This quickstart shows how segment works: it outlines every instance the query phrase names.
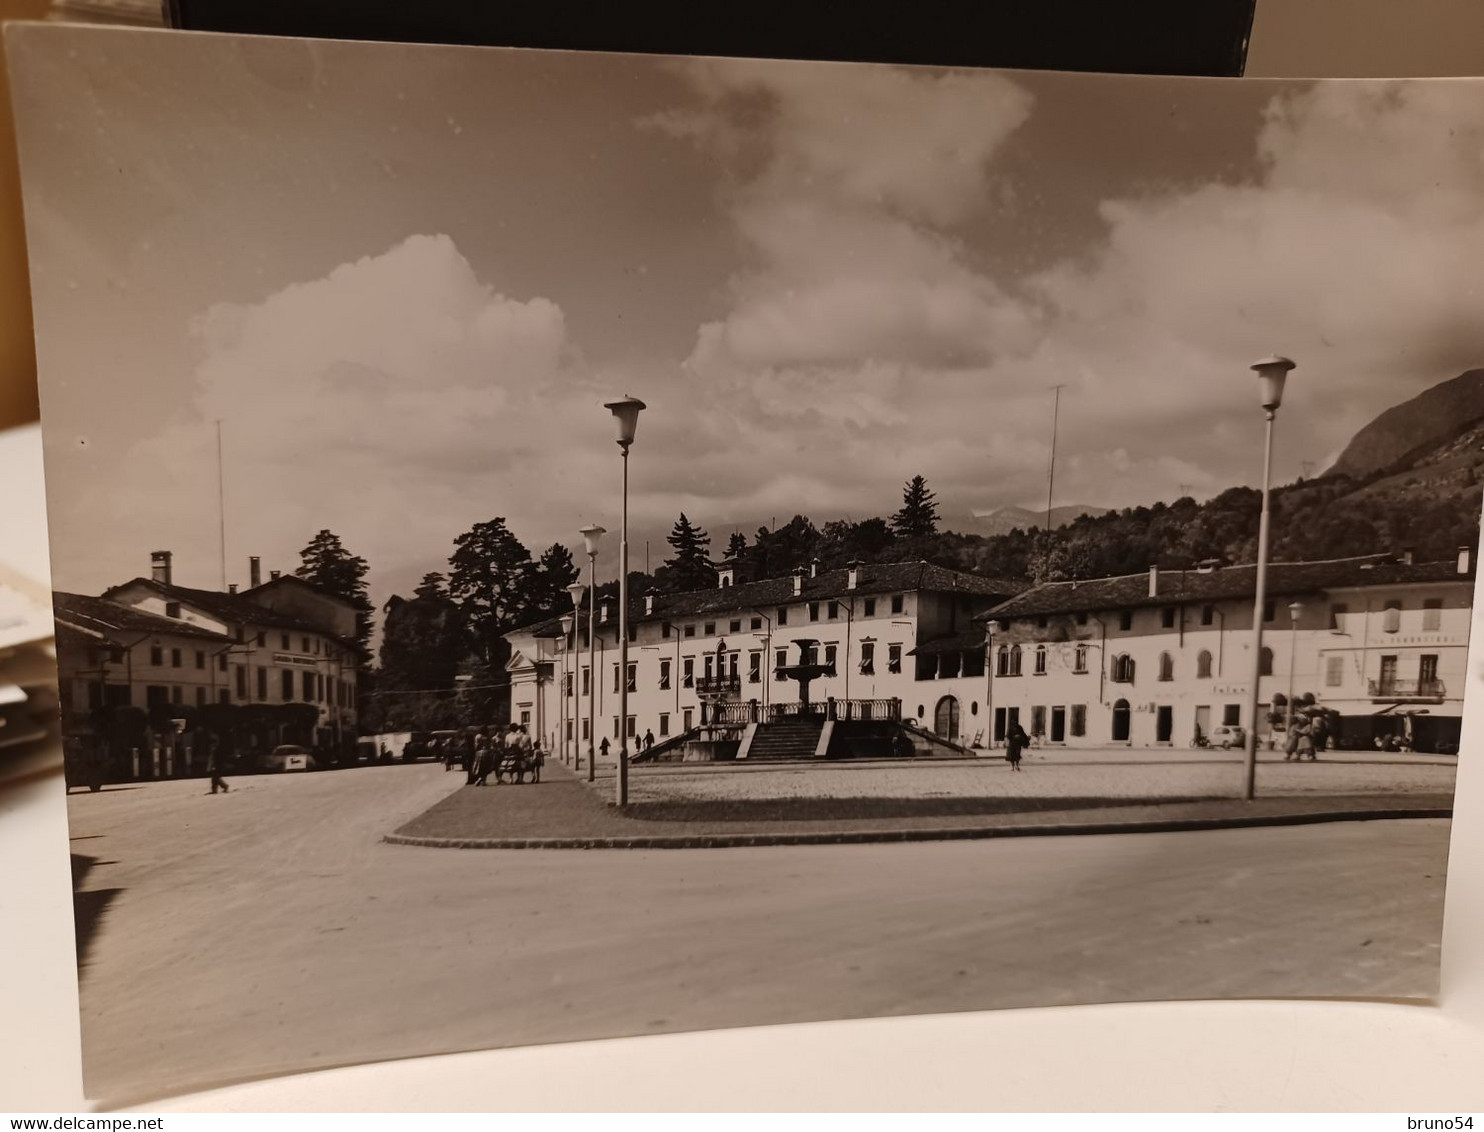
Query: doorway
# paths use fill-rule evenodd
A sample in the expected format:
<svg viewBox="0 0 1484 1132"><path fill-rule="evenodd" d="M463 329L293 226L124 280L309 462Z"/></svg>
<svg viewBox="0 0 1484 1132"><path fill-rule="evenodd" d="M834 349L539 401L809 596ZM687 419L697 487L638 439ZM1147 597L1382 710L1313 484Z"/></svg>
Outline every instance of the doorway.
<svg viewBox="0 0 1484 1132"><path fill-rule="evenodd" d="M1066 710L1064 706L1053 706L1051 710L1051 720L1049 741L1053 743L1065 743L1066 721Z"/></svg>
<svg viewBox="0 0 1484 1132"><path fill-rule="evenodd" d="M1195 708L1195 725L1194 738L1198 741L1202 739L1210 740L1210 721L1211 709L1209 705L1202 705Z"/></svg>
<svg viewBox="0 0 1484 1132"><path fill-rule="evenodd" d="M937 735L952 742L958 742L960 721L960 708L957 699L951 696L944 696L938 703L935 710L934 730Z"/></svg>
<svg viewBox="0 0 1484 1132"><path fill-rule="evenodd" d="M1173 729L1173 705L1159 705L1156 710L1156 742L1167 744L1172 743Z"/></svg>
<svg viewBox="0 0 1484 1132"><path fill-rule="evenodd" d="M1113 705L1112 720L1112 741L1117 742L1128 742L1130 734L1130 708L1127 700L1120 699Z"/></svg>

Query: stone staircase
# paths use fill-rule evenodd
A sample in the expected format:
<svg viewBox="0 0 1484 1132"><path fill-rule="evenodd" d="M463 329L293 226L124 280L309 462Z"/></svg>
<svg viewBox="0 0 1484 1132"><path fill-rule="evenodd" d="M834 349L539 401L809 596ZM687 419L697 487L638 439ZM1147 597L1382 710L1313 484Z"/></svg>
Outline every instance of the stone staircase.
<svg viewBox="0 0 1484 1132"><path fill-rule="evenodd" d="M824 718L813 716L794 716L758 724L750 744L746 748L744 757L746 762L813 759L825 727Z"/></svg>

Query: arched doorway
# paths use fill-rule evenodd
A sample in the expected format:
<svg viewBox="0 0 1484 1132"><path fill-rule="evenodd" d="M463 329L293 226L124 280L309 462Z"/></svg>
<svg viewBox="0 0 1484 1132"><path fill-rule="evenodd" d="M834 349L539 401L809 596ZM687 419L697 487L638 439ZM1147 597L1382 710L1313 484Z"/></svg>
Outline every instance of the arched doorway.
<svg viewBox="0 0 1484 1132"><path fill-rule="evenodd" d="M952 742L958 742L960 723L960 705L954 696L944 696L938 703L935 710L934 730L937 735Z"/></svg>
<svg viewBox="0 0 1484 1132"><path fill-rule="evenodd" d="M1117 742L1128 742L1130 735L1130 708L1127 700L1120 699L1113 705L1112 724L1112 741Z"/></svg>

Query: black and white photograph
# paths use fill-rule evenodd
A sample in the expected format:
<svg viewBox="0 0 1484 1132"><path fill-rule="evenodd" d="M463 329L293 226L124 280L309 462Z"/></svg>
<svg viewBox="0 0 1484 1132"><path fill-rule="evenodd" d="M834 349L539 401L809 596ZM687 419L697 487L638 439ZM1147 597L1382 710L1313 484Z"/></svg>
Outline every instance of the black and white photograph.
<svg viewBox="0 0 1484 1132"><path fill-rule="evenodd" d="M13 24L7 32L35 308L86 1089L119 1104L306 1070L469 1050L779 1024L1097 1003L1266 998L1431 999L1437 992L1455 772L1461 752L1484 477L1484 85L1474 80L1230 80L583 53Z"/></svg>

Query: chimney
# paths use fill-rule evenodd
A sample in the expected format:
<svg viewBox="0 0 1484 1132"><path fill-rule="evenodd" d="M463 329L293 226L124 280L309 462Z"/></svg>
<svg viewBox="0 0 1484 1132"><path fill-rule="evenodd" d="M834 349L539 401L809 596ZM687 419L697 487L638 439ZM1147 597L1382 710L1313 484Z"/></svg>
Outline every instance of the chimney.
<svg viewBox="0 0 1484 1132"><path fill-rule="evenodd" d="M847 581L847 590L855 590L858 585L861 562L857 561L853 561L848 564Z"/></svg>
<svg viewBox="0 0 1484 1132"><path fill-rule="evenodd" d="M238 591L238 583L230 583L228 586L228 594L236 594Z"/></svg>
<svg viewBox="0 0 1484 1132"><path fill-rule="evenodd" d="M811 560L809 575L812 578L817 577L820 564L820 559L816 557Z"/></svg>
<svg viewBox="0 0 1484 1132"><path fill-rule="evenodd" d="M718 568L718 584L719 588L726 588L734 584L734 566L731 564L724 564Z"/></svg>
<svg viewBox="0 0 1484 1132"><path fill-rule="evenodd" d="M1152 598L1158 596L1158 568L1157 564L1152 564L1149 568L1148 596Z"/></svg>
<svg viewBox="0 0 1484 1132"><path fill-rule="evenodd" d="M1457 554L1457 573L1460 575L1467 575L1470 570L1470 558L1471 552L1469 546L1459 546Z"/></svg>
<svg viewBox="0 0 1484 1132"><path fill-rule="evenodd" d="M270 571L270 580L278 580L281 576L281 570L274 570Z"/></svg>
<svg viewBox="0 0 1484 1132"><path fill-rule="evenodd" d="M156 551L151 554L151 571L153 581L166 586L172 585L172 551Z"/></svg>
<svg viewBox="0 0 1484 1132"><path fill-rule="evenodd" d="M801 566L795 569L793 576L793 592L794 596L801 596L803 588L804 572Z"/></svg>
<svg viewBox="0 0 1484 1132"><path fill-rule="evenodd" d="M646 594L644 597L644 610L646 615L653 615L654 607L654 594Z"/></svg>
<svg viewBox="0 0 1484 1132"><path fill-rule="evenodd" d="M1413 564L1414 558L1414 548L1410 546L1402 547L1400 558L1400 563L1409 566Z"/></svg>
<svg viewBox="0 0 1484 1132"><path fill-rule="evenodd" d="M250 588L256 588L262 584L261 567L261 558L258 556L250 556L249 560L250 572Z"/></svg>

